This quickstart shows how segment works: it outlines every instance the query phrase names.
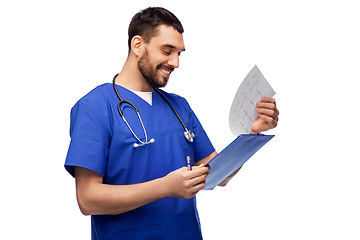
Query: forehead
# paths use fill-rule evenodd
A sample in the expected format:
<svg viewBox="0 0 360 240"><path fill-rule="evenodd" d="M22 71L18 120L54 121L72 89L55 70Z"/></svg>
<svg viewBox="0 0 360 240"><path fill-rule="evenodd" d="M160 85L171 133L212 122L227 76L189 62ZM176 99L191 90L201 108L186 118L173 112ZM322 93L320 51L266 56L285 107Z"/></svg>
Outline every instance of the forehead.
<svg viewBox="0 0 360 240"><path fill-rule="evenodd" d="M177 31L177 30L170 26L162 25L160 25L157 30L157 34L151 38L149 43L152 44L156 45L158 47L168 47L170 46L178 51L184 51L185 49L184 42L182 34Z"/></svg>

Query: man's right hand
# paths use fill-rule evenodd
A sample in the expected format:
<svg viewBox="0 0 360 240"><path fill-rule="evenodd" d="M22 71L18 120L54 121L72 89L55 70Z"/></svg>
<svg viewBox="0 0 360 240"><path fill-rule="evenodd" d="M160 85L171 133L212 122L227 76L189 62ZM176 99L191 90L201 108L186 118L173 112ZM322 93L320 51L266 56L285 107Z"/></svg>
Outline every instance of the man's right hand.
<svg viewBox="0 0 360 240"><path fill-rule="evenodd" d="M188 171L186 167L181 168L171 172L163 178L166 189L170 197L183 198L189 199L196 195L199 191L205 187L205 180L210 170L210 167L205 167L202 163L201 165L193 167L191 171Z"/></svg>

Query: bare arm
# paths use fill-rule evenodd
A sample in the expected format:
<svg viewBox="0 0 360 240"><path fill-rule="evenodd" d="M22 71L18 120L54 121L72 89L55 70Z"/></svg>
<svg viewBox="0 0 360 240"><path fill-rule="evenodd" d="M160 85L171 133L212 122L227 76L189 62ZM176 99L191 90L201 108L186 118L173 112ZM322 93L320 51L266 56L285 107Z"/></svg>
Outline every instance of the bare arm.
<svg viewBox="0 0 360 240"><path fill-rule="evenodd" d="M211 160L218 154L215 150L214 152L209 155L206 157L196 162L195 161L195 166L199 166L201 164L205 165Z"/></svg>
<svg viewBox="0 0 360 240"><path fill-rule="evenodd" d="M226 186L229 181L239 172L242 167L242 166L236 170L226 178L220 183L217 185L222 187Z"/></svg>
<svg viewBox="0 0 360 240"><path fill-rule="evenodd" d="M201 165L194 167L192 171L187 171L186 167L181 168L170 173L164 177L143 183L130 185L113 185L103 184L103 177L99 174L90 170L78 167L75 168L76 192L78 202L81 212L86 215L120 214L132 210L159 199L167 197L190 198L194 196L198 191L205 187L205 180L208 174L209 168Z"/></svg>

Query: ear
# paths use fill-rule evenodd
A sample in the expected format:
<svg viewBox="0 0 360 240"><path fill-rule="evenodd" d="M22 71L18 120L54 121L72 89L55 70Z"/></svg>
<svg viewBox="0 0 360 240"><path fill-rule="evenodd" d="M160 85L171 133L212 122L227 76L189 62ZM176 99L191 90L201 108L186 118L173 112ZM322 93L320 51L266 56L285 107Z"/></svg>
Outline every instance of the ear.
<svg viewBox="0 0 360 240"><path fill-rule="evenodd" d="M142 37L138 35L137 35L133 37L131 43L131 50L138 58L141 54L142 50L144 46L144 41Z"/></svg>

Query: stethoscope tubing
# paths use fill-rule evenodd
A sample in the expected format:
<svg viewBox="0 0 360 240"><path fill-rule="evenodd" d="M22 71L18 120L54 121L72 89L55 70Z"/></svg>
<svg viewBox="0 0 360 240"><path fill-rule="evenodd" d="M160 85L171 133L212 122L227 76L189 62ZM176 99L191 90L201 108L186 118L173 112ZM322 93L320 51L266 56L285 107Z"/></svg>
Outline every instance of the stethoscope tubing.
<svg viewBox="0 0 360 240"><path fill-rule="evenodd" d="M155 89L156 92L160 94L167 103L177 117L180 122L182 125L185 131L189 131L188 130L186 126L180 117L177 112L173 107L165 96L157 89Z"/></svg>
<svg viewBox="0 0 360 240"><path fill-rule="evenodd" d="M141 118L138 108L132 102L127 100L123 100L117 89L115 82L116 78L118 74L114 76L113 81L113 87L117 96L120 100L117 106L118 111L123 120L128 127L131 132L137 140L141 143L140 145L135 143L133 147L142 146L154 142L154 139L151 139L148 143L148 140L147 133ZM143 129L145 137L145 142L141 141L134 132L127 121L126 120L123 112L121 109L121 104L123 104L124 103L129 104L136 112L137 114ZM188 130L186 126L179 115L168 100L159 90L155 88L154 90L165 100L168 105L172 110L185 130L184 135L186 139L190 142L193 142L193 139L195 136L193 132Z"/></svg>

